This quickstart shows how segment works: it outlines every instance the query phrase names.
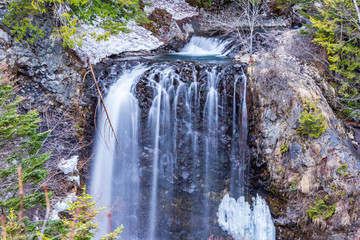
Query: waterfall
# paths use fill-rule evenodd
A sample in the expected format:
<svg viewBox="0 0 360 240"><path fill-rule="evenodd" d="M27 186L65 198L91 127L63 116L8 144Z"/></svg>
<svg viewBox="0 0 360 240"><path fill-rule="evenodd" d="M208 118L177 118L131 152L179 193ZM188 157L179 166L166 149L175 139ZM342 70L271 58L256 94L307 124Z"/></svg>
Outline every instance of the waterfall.
<svg viewBox="0 0 360 240"><path fill-rule="evenodd" d="M210 38L194 36L195 37L192 37L190 41L178 54L187 55L199 56L206 55L227 55L231 50L232 49L227 49L228 47L232 42L231 40L221 40L217 38Z"/></svg>
<svg viewBox="0 0 360 240"><path fill-rule="evenodd" d="M154 71L150 77L150 85L155 89L156 94L149 112L149 128L151 128L153 132L153 159L152 182L150 205L149 224L150 224L149 233L149 239L155 239L155 232L157 212L157 206L158 182L159 178L167 180L171 182L172 180L174 164L174 160L171 143L176 144L172 140L170 116L170 97L174 89L173 86L173 79L172 77L173 73L171 69L167 68L162 72ZM160 76L159 82L156 83L155 76Z"/></svg>
<svg viewBox="0 0 360 240"><path fill-rule="evenodd" d="M120 143L120 150L110 131L105 117L100 114L96 139L95 154L92 170L90 190L97 201L97 206L104 206L112 210L112 229L121 224L126 228L121 236L125 239L141 240L194 239L207 239L216 235L225 236L227 232L237 239L243 237L264 236L270 234L268 238L253 238L258 240L275 238L271 216L264 200L259 196L253 199L253 207L245 200L251 197L248 193L246 181L248 174L249 151L247 145L248 126L246 98L247 80L241 65L177 61L147 61L140 65L132 64L132 68L121 62L102 72L103 81L116 81L110 87L104 100ZM213 38L194 37L178 54L209 55L225 55L230 42ZM106 217L101 217L97 220L102 231L96 237L106 234L109 227ZM243 223L237 224L239 213L248 216ZM219 219L219 225L214 223ZM267 227L261 227L265 222ZM224 193L231 193L231 197Z"/></svg>
<svg viewBox="0 0 360 240"><path fill-rule="evenodd" d="M139 195L139 185L140 181L138 155L139 111L138 102L131 91L133 86L137 79L147 69L139 65L138 67L124 71L115 84L110 89L106 97L105 102L111 121L119 141L120 149L116 142L114 135L111 133L106 116L102 113L99 114L98 128L97 132L95 152L95 160L93 164L91 177L90 192L96 201L98 207L105 207L112 212L113 222L127 223L127 228L123 234L124 237L132 237L131 230L136 229L138 224L136 214ZM96 236L102 236L106 234L109 228L108 221L104 215L98 220L100 231Z"/></svg>

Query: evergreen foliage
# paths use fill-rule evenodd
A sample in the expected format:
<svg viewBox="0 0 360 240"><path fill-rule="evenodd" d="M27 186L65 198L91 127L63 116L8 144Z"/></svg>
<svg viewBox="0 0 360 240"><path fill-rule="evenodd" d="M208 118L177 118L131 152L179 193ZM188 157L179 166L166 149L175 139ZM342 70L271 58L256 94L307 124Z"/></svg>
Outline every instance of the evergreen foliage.
<svg viewBox="0 0 360 240"><path fill-rule="evenodd" d="M299 117L300 125L296 130L296 133L302 136L307 136L309 135L311 137L316 138L320 137L323 132L325 132L326 128L326 123L325 118L322 114L320 109L316 107L316 102L313 102L308 100L304 100L304 110Z"/></svg>
<svg viewBox="0 0 360 240"><path fill-rule="evenodd" d="M95 210L95 204L92 200L92 197L86 193L84 187L83 191L83 195L78 198L75 202L69 204L68 210L71 217L70 219L63 219L60 221L52 221L45 230L45 234L41 234L38 227L39 224L31 224L28 219L24 219L25 224L23 225L16 212L11 209L6 219L3 219L2 235L4 240L17 239L21 240L24 239L37 239L44 240L55 239L64 240L68 239L81 240L89 240L93 238L98 230L97 224L94 222L95 218L101 209ZM119 235L123 230L122 224L121 226L101 238L103 240L107 240L118 239Z"/></svg>
<svg viewBox="0 0 360 240"><path fill-rule="evenodd" d="M44 34L40 27L32 23L31 19L35 16L40 16L49 13L57 20L61 23L59 27L54 29L54 35L60 37L64 40L63 45L72 48L76 45L81 46L84 35L78 34L78 26L81 24L88 24L92 26L101 28L105 31L102 35L95 32L89 34L98 40L107 40L110 35L122 32L130 32L126 27L128 20L134 20L139 23L148 22L144 11L140 7L139 0L46 0L11 0L7 8L7 12L3 21L5 25L11 28L11 32L17 41L24 39L31 44L40 37L44 37Z"/></svg>
<svg viewBox="0 0 360 240"><path fill-rule="evenodd" d="M92 201L92 197L86 193L85 188L83 190L83 195L79 197L76 201L70 204L68 210L70 215L73 219L67 219L61 220L66 229L64 235L61 239L68 239L89 240L93 238L98 230L97 224L94 221L96 216L101 209L95 209L95 202ZM101 238L105 240L117 239L119 234L123 231L123 226L122 225L114 231Z"/></svg>
<svg viewBox="0 0 360 240"><path fill-rule="evenodd" d="M71 218L58 221L49 221L42 230L43 234L40 232L42 221L32 221L27 217L22 215L24 211L35 207L47 205L47 210L51 209L48 201L45 205L45 196L50 197L45 193L39 191L39 186L46 177L48 172L44 165L51 155L48 153L40 153L44 141L50 132L38 132L38 125L40 121L38 112L34 110L23 114L19 113L18 108L23 99L19 97L15 97L15 90L14 85L4 73L0 73L0 190L0 207L2 216L1 223L1 231L2 239L6 240L15 239L39 239L46 240L50 239L59 240L68 239L87 240L92 238L98 230L97 224L93 222L101 209L97 210L91 196L86 193L84 187L83 194L73 203L69 204L68 210ZM123 228L122 225L114 231L101 238L108 240L117 239ZM23 195L23 187L28 194Z"/></svg>
<svg viewBox="0 0 360 240"><path fill-rule="evenodd" d="M9 82L6 78L0 76L0 148L2 153L0 164L1 168L0 173L0 195L3 196L0 200L0 208L6 212L10 209L19 210L19 205L20 201L16 194L19 188L17 184L17 169L19 165L23 170L23 184L35 187L46 178L48 172L43 164L49 159L50 153L39 153L44 139L48 136L49 132L38 132L38 123L41 121L36 110L30 111L24 114L20 114L17 109L23 99L19 97L15 97L13 84ZM38 191L34 191L24 198L24 205L25 209L29 209L40 204L45 203L44 194Z"/></svg>
<svg viewBox="0 0 360 240"><path fill-rule="evenodd" d="M360 93L359 95L360 87L360 26L353 0L322 0L322 8L318 8L318 13L310 16L310 20L312 24L311 28L313 31L313 41L320 46L325 48L327 51L330 70L335 73L334 78L338 86L338 93L340 97L343 110L343 117L360 117Z"/></svg>

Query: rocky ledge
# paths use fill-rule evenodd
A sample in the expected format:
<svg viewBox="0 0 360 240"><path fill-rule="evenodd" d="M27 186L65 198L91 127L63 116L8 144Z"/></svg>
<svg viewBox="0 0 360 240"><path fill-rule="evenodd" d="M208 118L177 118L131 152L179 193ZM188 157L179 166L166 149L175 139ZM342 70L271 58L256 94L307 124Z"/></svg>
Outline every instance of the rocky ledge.
<svg viewBox="0 0 360 240"><path fill-rule="evenodd" d="M283 32L273 32L268 35L272 45L256 53L248 69L252 99L250 114L251 141L253 157L253 170L258 177L253 184L266 189L269 194L269 202L277 229L277 239L358 239L360 235L360 197L360 175L359 154L356 150L357 143L352 140L354 133L352 129L346 129L342 121L338 119L329 105L318 84L324 81L321 75L321 69L316 59L316 48L302 45L308 41L296 29ZM299 119L307 102L312 102L323 116L326 129L318 138L298 134L296 130L301 124Z"/></svg>

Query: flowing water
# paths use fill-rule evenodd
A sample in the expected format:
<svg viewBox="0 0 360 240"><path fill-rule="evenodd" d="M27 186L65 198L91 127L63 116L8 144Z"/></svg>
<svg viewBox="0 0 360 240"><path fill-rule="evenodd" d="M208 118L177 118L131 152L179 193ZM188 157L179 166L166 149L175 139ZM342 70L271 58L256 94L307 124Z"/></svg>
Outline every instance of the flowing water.
<svg viewBox="0 0 360 240"><path fill-rule="evenodd" d="M224 58L229 49L230 41L223 41L213 38L193 37L185 47L166 61L151 61L135 64L118 63L102 73L100 81L114 82L106 93L105 103L120 146L111 132L105 115L100 113L98 121L94 161L92 167L90 190L98 205L110 209L112 213L112 229L123 223L125 229L121 236L125 239L203 239L230 234L236 239L275 239L275 231L266 202L259 196L252 198L253 206L246 201L249 197L248 185L249 153L247 145L248 128L246 97L247 80L240 65L209 62L202 61L206 55L206 60ZM97 220L101 229L96 238L107 233L110 224L104 215ZM200 56L199 61L185 61L187 56L195 57ZM182 60L170 61L174 56Z"/></svg>

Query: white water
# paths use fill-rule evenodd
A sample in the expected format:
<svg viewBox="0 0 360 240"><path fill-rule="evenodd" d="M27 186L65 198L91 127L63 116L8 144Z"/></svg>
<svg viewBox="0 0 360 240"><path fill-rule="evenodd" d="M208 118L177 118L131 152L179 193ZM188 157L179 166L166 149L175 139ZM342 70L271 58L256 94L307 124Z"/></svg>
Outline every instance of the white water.
<svg viewBox="0 0 360 240"><path fill-rule="evenodd" d="M205 190L205 196L206 196L210 196L211 178L210 169L211 163L217 162L218 156L218 130L219 126L218 121L219 94L217 90L218 84L221 79L222 73L217 72L216 67L214 67L207 72L207 90L208 92L206 98L204 113L203 119L206 131L205 136ZM204 213L205 217L210 217L209 201L209 197L204 202ZM204 218L204 226L208 229L210 228L208 219Z"/></svg>
<svg viewBox="0 0 360 240"><path fill-rule="evenodd" d="M170 127L170 95L174 87L173 85L174 79L174 71L170 68L160 71L155 70L149 77L150 81L150 85L154 88L157 94L154 99L149 114L149 120L148 127L152 129L153 141L153 158L152 179L152 183L150 203L150 210L148 224L149 222L149 233L148 235L149 239L156 239L156 226L158 198L157 196L158 190L158 181L160 177L169 181L172 181L174 162L171 143L173 144ZM160 77L159 83L155 81L155 75Z"/></svg>
<svg viewBox="0 0 360 240"><path fill-rule="evenodd" d="M226 231L233 236L235 240L274 240L276 232L274 224L273 224L270 212L265 200L258 195L252 199L252 207L245 199L243 195L236 200L230 197L227 193L223 199L219 206L218 213L218 221L221 228Z"/></svg>
<svg viewBox="0 0 360 240"><path fill-rule="evenodd" d="M144 72L146 68L140 66L124 71L115 84L111 86L110 90L105 99L105 105L120 144L121 150L120 150L112 133L105 114L102 112L99 117L95 151L95 160L92 167L92 176L90 188L90 192L96 202L96 207L106 207L106 212L110 210L114 221L123 223L126 227L125 231L121 236L126 237L131 236L130 229L136 229L138 225L136 215L137 205L139 194L139 188L138 143L139 119L139 113L138 102L131 92L132 87L136 81ZM97 239L109 232L108 219L102 214L98 221L100 230L97 235ZM115 200L114 196L121 196Z"/></svg>
<svg viewBox="0 0 360 240"><path fill-rule="evenodd" d="M245 176L248 176L249 174L247 166L249 162L248 156L247 153L248 147L247 143L248 133L248 118L247 107L246 98L247 82L247 78L243 73L242 77L243 87L241 114L241 128L239 140L240 140L239 148L240 154L239 176L240 186L240 196L247 195L247 190L245 186L246 184L245 180Z"/></svg>
<svg viewBox="0 0 360 240"><path fill-rule="evenodd" d="M230 51L231 50L226 50L227 46L231 43L231 40L221 40L217 38L210 38L194 36L195 37L192 37L189 43L182 49L180 51L178 54L184 55L197 56L207 56L205 55L226 56Z"/></svg>

